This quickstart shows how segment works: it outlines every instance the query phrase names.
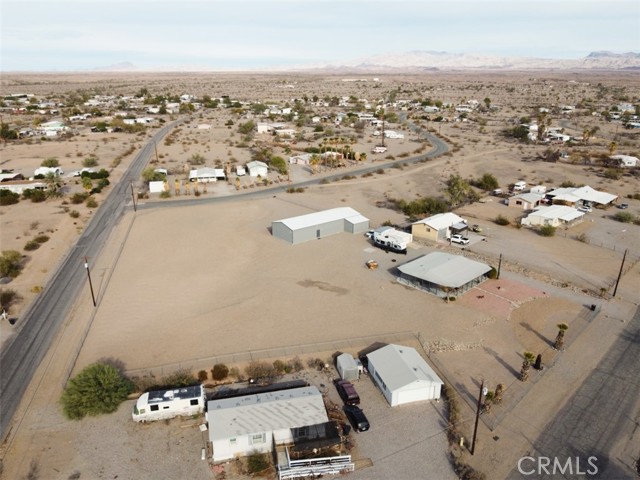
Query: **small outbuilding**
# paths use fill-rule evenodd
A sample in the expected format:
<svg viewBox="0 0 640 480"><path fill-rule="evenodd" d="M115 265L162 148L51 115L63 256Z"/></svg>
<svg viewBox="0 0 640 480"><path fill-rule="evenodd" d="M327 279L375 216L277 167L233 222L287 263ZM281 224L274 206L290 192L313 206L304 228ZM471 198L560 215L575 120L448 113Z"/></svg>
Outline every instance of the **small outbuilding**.
<svg viewBox="0 0 640 480"><path fill-rule="evenodd" d="M366 232L369 228L369 220L353 209L349 207L340 207L272 222L272 235L293 244L296 244L311 240L318 239L339 233L346 232L354 234Z"/></svg>
<svg viewBox="0 0 640 480"><path fill-rule="evenodd" d="M399 273L398 282L441 297L458 296L486 280L493 267L458 255L454 255L442 252L433 252L398 267Z"/></svg>
<svg viewBox="0 0 640 480"><path fill-rule="evenodd" d="M360 367L352 355L347 353L343 353L336 358L336 367L340 376L344 380L358 380L360 373Z"/></svg>
<svg viewBox="0 0 640 480"><path fill-rule="evenodd" d="M425 360L414 348L393 344L389 344L367 355L369 372L374 381L379 388L390 405L395 406L426 400L436 400L440 398L443 382Z"/></svg>
<svg viewBox="0 0 640 480"><path fill-rule="evenodd" d="M266 163L259 161L254 161L247 163L246 167L251 177L257 177L259 176L263 178L267 177L268 173L268 167Z"/></svg>

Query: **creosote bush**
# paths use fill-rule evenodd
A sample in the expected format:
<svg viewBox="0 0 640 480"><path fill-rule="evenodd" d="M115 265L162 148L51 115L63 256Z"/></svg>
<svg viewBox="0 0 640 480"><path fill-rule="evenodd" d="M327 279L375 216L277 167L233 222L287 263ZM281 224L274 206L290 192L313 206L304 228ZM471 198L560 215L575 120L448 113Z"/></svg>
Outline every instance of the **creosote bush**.
<svg viewBox="0 0 640 480"><path fill-rule="evenodd" d="M510 224L510 220L502 215L498 215L495 220L494 220L496 224L503 226L509 225Z"/></svg>
<svg viewBox="0 0 640 480"><path fill-rule="evenodd" d="M224 364L216 364L211 371L211 376L213 380L221 381L222 380L226 379L229 374L229 368Z"/></svg>

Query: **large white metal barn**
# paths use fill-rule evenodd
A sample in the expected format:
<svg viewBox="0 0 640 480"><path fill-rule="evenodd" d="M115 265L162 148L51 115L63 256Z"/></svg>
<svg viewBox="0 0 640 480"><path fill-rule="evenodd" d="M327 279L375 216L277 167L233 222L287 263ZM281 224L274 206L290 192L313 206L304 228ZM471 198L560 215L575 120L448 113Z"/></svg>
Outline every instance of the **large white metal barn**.
<svg viewBox="0 0 640 480"><path fill-rule="evenodd" d="M369 220L358 212L349 207L340 207L276 221L272 222L272 235L288 242L292 244L296 244L325 237L339 233L346 232L354 234L366 232L369 228Z"/></svg>

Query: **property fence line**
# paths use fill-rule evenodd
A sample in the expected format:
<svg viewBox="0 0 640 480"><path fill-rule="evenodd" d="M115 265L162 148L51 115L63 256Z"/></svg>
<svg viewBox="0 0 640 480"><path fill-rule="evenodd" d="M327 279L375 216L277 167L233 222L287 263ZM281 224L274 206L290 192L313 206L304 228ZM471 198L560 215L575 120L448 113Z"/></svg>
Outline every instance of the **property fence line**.
<svg viewBox="0 0 640 480"><path fill-rule="evenodd" d="M417 339L415 332L406 331L380 335L373 335L308 344L276 347L268 349L263 349L199 358L186 359L184 361L128 370L124 373L130 377L149 376L162 377L180 370L210 370L216 364L230 365L270 359L280 359L313 354L318 352L351 350L364 347L376 342L385 343L393 343Z"/></svg>

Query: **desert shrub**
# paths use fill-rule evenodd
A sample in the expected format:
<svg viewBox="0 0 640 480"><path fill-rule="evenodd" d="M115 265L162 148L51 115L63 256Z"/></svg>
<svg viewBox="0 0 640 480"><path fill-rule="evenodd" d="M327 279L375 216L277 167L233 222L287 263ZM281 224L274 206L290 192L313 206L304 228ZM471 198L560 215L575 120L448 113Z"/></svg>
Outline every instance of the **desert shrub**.
<svg viewBox="0 0 640 480"><path fill-rule="evenodd" d="M226 379L229 374L229 368L224 364L216 364L211 371L212 376L212 380L213 379L218 381Z"/></svg>
<svg viewBox="0 0 640 480"><path fill-rule="evenodd" d="M629 212L617 212L612 218L617 221L620 222L625 223L629 223L633 222L634 218L633 214Z"/></svg>
<svg viewBox="0 0 640 480"><path fill-rule="evenodd" d="M248 377L256 379L268 379L273 378L277 376L275 370L273 366L265 362L253 361L245 368L245 372Z"/></svg>
<svg viewBox="0 0 640 480"><path fill-rule="evenodd" d="M489 279L496 279L498 274L496 269L493 266L490 271L489 271L487 275Z"/></svg>
<svg viewBox="0 0 640 480"><path fill-rule="evenodd" d="M80 419L88 415L93 416L101 414L114 412L133 390L133 383L127 378L115 366L99 363L95 363L87 367L76 376L70 380L61 397L61 401L65 415L70 419Z"/></svg>
<svg viewBox="0 0 640 480"><path fill-rule="evenodd" d="M541 236L548 237L554 236L556 232L556 227L555 227L551 225L542 225L538 230L538 232Z"/></svg>
<svg viewBox="0 0 640 480"><path fill-rule="evenodd" d="M485 173L478 179L471 181L472 185L485 191L490 191L499 188L499 184L497 180L493 175L489 173Z"/></svg>
<svg viewBox="0 0 640 480"><path fill-rule="evenodd" d="M584 243L589 243L589 241L587 236L585 233L581 233L575 237L576 240L581 242Z"/></svg>
<svg viewBox="0 0 640 480"><path fill-rule="evenodd" d="M32 251L36 250L40 247L40 243L39 243L34 240L29 240L25 245L24 247L23 247L25 251Z"/></svg>
<svg viewBox="0 0 640 480"><path fill-rule="evenodd" d="M70 198L70 202L73 204L81 204L88 198L89 194L85 192L75 192Z"/></svg>
<svg viewBox="0 0 640 480"><path fill-rule="evenodd" d="M88 178L92 180L102 179L105 178L109 177L109 172L105 169L101 169L97 172L95 172L85 171L81 173L81 178Z"/></svg>
<svg viewBox="0 0 640 480"><path fill-rule="evenodd" d="M304 368L304 366L300 358L296 356L291 360L290 364L293 370L293 371L298 372L302 371Z"/></svg>
<svg viewBox="0 0 640 480"><path fill-rule="evenodd" d="M270 463L266 454L258 453L257 452L249 455L247 459L247 465L248 473L252 475L257 475L265 470L270 467Z"/></svg>
<svg viewBox="0 0 640 480"><path fill-rule="evenodd" d="M200 370L198 373L198 378L199 382L205 382L208 378L208 372L205 370Z"/></svg>
<svg viewBox="0 0 640 480"><path fill-rule="evenodd" d="M86 206L89 208L97 208L98 206L98 204L94 197L88 197L86 201Z"/></svg>
<svg viewBox="0 0 640 480"><path fill-rule="evenodd" d="M273 365L274 369L278 375L282 375L286 370L286 363L280 360L274 360Z"/></svg>
<svg viewBox="0 0 640 480"><path fill-rule="evenodd" d="M41 162L41 166L50 168L59 167L59 162L56 157L51 157L46 159Z"/></svg>
<svg viewBox="0 0 640 480"><path fill-rule="evenodd" d="M182 387L194 385L196 381L190 370L181 369L163 378L163 384L169 388L172 387Z"/></svg>
<svg viewBox="0 0 640 480"><path fill-rule="evenodd" d="M0 206L6 206L18 203L20 199L20 195L5 189L1 189L0 192Z"/></svg>
<svg viewBox="0 0 640 480"><path fill-rule="evenodd" d="M622 173L621 169L611 168L609 168L604 171L604 177L608 179L617 180L621 179Z"/></svg>
<svg viewBox="0 0 640 480"><path fill-rule="evenodd" d="M375 173L379 174L381 175L385 173L384 169L380 168L376 170Z"/></svg>
<svg viewBox="0 0 640 480"><path fill-rule="evenodd" d="M14 278L18 276L23 268L22 261L22 256L19 251L11 250L3 250L0 256L0 277L10 277Z"/></svg>
<svg viewBox="0 0 640 480"><path fill-rule="evenodd" d="M80 214L77 210L73 210L69 212L70 217L73 218L79 218Z"/></svg>
<svg viewBox="0 0 640 480"><path fill-rule="evenodd" d="M16 302L21 300L22 298L15 290L11 289L0 289L0 310L9 311L10 307Z"/></svg>
<svg viewBox="0 0 640 480"><path fill-rule="evenodd" d="M160 198L164 199L171 198L171 194L170 191L162 191L159 196Z"/></svg>
<svg viewBox="0 0 640 480"><path fill-rule="evenodd" d="M500 225L505 226L510 224L510 220L502 215L498 215L494 221L496 224Z"/></svg>
<svg viewBox="0 0 640 480"><path fill-rule="evenodd" d="M98 160L97 158L92 156L93 157L88 157L83 160L82 162L82 166L86 168L89 168L94 167L98 165Z"/></svg>
<svg viewBox="0 0 640 480"><path fill-rule="evenodd" d="M38 203L43 202L46 198L46 193L39 189L26 189L22 195L24 199L29 199L34 203Z"/></svg>
<svg viewBox="0 0 640 480"><path fill-rule="evenodd" d="M49 237L46 235L37 235L33 240L38 243L40 244L45 243L49 240Z"/></svg>
<svg viewBox="0 0 640 480"><path fill-rule="evenodd" d="M314 359L309 359L307 363L309 368L314 368L319 371L323 370L325 366L325 362L322 359L318 358L312 358Z"/></svg>
<svg viewBox="0 0 640 480"><path fill-rule="evenodd" d="M229 375L235 378L239 381L243 381L244 380L244 376L241 374L240 370L236 367L231 367L233 368L229 369Z"/></svg>

